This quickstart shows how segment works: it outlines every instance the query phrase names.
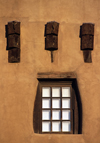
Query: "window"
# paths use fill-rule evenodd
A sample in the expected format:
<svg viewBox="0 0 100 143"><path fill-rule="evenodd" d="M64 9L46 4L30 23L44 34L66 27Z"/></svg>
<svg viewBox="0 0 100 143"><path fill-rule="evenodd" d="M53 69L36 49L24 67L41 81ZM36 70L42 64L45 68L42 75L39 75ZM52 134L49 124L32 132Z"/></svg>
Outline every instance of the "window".
<svg viewBox="0 0 100 143"><path fill-rule="evenodd" d="M72 134L78 134L82 133L82 112L81 101L79 92L76 79L74 78L76 77L69 78L69 75L67 79L66 76L67 75L62 76L60 75L56 75L56 77L53 73L53 80L51 74L49 75L41 75L43 76L42 79L40 74L39 77L39 82L37 90L37 94L35 99L33 116L33 125L34 131L35 133L48 134ZM62 79L60 78L65 77Z"/></svg>
<svg viewBox="0 0 100 143"><path fill-rule="evenodd" d="M72 133L73 131L73 113L72 100L72 96L71 91L72 93L71 84L72 83L63 83L61 84L55 83L55 85L52 83L48 83L48 86L47 83L45 83L41 85L41 133Z"/></svg>

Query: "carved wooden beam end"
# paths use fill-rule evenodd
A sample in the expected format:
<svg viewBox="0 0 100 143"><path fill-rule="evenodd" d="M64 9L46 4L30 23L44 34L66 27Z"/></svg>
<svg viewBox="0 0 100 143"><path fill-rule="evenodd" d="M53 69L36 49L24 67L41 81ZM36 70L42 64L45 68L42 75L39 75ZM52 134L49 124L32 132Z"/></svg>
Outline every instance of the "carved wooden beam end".
<svg viewBox="0 0 100 143"><path fill-rule="evenodd" d="M45 41L45 50L47 50L51 51L51 62L53 62L53 52L54 50L58 50L58 35L59 27L59 23L58 23L54 21L50 21L52 22L48 22L45 26L45 38L46 36Z"/></svg>
<svg viewBox="0 0 100 143"><path fill-rule="evenodd" d="M83 50L83 52L84 62L91 63L92 61L91 50L93 50L94 38L94 24L90 23L83 23L83 25L81 27L81 50Z"/></svg>
<svg viewBox="0 0 100 143"><path fill-rule="evenodd" d="M20 61L20 22L14 21L10 22L8 22L7 29L7 43L8 57L8 62L13 63L21 62Z"/></svg>
<svg viewBox="0 0 100 143"><path fill-rule="evenodd" d="M58 36L52 35L47 35L45 41L46 39L45 44L46 44L45 47L46 50L50 50L51 51L59 49L58 48Z"/></svg>
<svg viewBox="0 0 100 143"><path fill-rule="evenodd" d="M54 21L50 21L52 22L49 22L46 24L45 35L51 35L52 34L58 36L59 25L60 24Z"/></svg>

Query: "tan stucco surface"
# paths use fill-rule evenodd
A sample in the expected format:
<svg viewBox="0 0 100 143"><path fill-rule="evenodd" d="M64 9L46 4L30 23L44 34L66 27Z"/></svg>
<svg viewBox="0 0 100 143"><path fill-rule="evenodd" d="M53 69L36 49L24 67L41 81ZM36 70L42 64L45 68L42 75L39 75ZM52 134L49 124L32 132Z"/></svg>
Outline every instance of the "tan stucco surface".
<svg viewBox="0 0 100 143"><path fill-rule="evenodd" d="M0 143L65 143L100 143L100 78L100 0L8 0L0 0ZM38 82L37 77L37 72L75 72L77 75L77 80L82 102L82 134L64 135L55 134L51 135L39 134L34 133L33 126L33 112ZM8 51L6 51L6 47L5 26L9 21L15 21L13 20L21 21L21 33L20 37L21 43L21 63L8 63ZM80 40L79 35L80 31L80 27L83 23L87 23L89 22L95 24L94 43L94 49L92 52L92 63L84 63L83 53L80 49ZM45 24L50 21L55 21L59 22L58 49L57 51L54 51L54 61L55 62L51 63L51 56L49 51L44 50L45 46L44 33Z"/></svg>

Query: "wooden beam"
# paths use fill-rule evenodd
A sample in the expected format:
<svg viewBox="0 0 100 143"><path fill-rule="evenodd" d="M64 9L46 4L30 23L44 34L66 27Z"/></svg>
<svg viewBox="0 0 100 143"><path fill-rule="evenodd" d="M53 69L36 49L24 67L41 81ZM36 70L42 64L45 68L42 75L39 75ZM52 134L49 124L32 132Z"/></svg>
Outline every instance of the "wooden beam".
<svg viewBox="0 0 100 143"><path fill-rule="evenodd" d="M58 72L52 72L54 73L47 72L49 73L38 73L37 75L37 79L72 79L76 78L76 74L73 72L60 72L62 73Z"/></svg>

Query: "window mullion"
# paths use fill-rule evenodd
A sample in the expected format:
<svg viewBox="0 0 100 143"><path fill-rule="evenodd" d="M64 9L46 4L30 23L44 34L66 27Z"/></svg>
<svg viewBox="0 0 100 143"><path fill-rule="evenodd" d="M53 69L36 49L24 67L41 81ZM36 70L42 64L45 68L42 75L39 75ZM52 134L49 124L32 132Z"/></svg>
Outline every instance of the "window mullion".
<svg viewBox="0 0 100 143"><path fill-rule="evenodd" d="M51 133L52 131L52 87L50 87L50 92L51 98L50 96L51 102L51 110L50 108L51 114Z"/></svg>
<svg viewBox="0 0 100 143"><path fill-rule="evenodd" d="M71 126L71 134L73 131L73 102L72 91L72 87L70 87L70 91L71 89L70 94L71 94L70 96L71 104L71 108L70 106L71 110L70 108L71 116L71 120L70 118Z"/></svg>
<svg viewBox="0 0 100 143"><path fill-rule="evenodd" d="M61 133L62 131L62 86L60 89L60 93L61 105L61 120L60 118L61 122Z"/></svg>
<svg viewBox="0 0 100 143"><path fill-rule="evenodd" d="M41 112L40 117L41 121L40 128L41 134L42 132L42 109L43 111L42 106L42 98L43 100L42 95L42 86L40 91L41 95L41 103L40 101L41 105L40 104L41 108Z"/></svg>

